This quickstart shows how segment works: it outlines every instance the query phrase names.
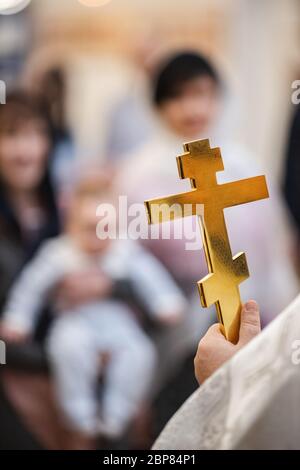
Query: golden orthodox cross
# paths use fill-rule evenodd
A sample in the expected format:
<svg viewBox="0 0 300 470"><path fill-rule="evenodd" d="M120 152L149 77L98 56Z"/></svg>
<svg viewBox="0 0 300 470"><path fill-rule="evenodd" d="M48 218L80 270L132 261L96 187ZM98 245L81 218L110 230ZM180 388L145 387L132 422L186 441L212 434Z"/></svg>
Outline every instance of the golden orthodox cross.
<svg viewBox="0 0 300 470"><path fill-rule="evenodd" d="M249 273L245 253L239 253L233 258L227 232L223 210L228 207L251 202L269 197L265 176L260 176L223 184L217 184L216 173L224 170L220 148L210 148L209 140L201 140L184 144L184 155L177 157L178 172L181 179L189 178L193 189L189 192L173 195L166 197L145 201L149 223L154 224L192 215L198 215L209 272L198 284L202 306L208 307L215 303L219 320L223 327L223 331L227 339L234 343L238 342L241 305L239 284L249 277ZM204 213L199 215L199 204L204 206ZM163 207L172 208L167 213L159 209Z"/></svg>

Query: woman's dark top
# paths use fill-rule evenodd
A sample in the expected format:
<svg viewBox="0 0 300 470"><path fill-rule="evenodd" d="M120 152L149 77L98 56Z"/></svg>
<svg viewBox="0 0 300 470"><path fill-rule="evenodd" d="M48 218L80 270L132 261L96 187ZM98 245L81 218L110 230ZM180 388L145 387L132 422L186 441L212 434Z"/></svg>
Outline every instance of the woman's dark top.
<svg viewBox="0 0 300 470"><path fill-rule="evenodd" d="M0 181L0 311L2 310L8 291L16 277L20 272L23 267L32 257L43 241L49 238L56 236L59 232L59 218L52 186L50 182L49 174L47 172L38 190L38 197L43 213L43 222L40 224L39 229L31 233L30 236L25 236L10 204L6 196L4 188Z"/></svg>

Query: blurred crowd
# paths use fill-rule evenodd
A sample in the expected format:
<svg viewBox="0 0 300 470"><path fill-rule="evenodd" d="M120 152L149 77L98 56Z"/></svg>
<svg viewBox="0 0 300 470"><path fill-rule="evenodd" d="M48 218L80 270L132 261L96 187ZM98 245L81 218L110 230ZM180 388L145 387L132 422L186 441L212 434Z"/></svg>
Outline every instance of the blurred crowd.
<svg viewBox="0 0 300 470"><path fill-rule="evenodd" d="M7 343L7 365L0 370L0 448L54 449L149 448L166 421L196 388L193 372L193 357L199 340L216 318L214 309L201 309L196 282L208 272L200 235L196 238L199 249L187 252L186 243L195 228L196 220L191 220L184 239L110 239L99 236L97 206L109 203L118 208L118 196L127 196L130 205L149 199L187 190L190 182L179 180L175 158L182 153L182 143L208 137L212 147L221 147L225 171L217 176L220 183L267 173L250 151L220 130L227 85L215 62L197 49L175 50L158 56L150 69L127 63L116 56L98 58L105 72L99 79L89 70L96 84L81 94L74 128L72 106L77 75L70 77L64 63L54 64L51 56L44 55L43 60L27 60L28 52L19 47L18 54L13 50L0 60L0 78L7 81L6 104L0 106L0 337ZM299 210L299 112L297 108L288 139L281 189L267 172L271 199L226 210L226 220L233 252L246 251L251 278L240 287L243 299L255 298L261 306L263 325L267 325L298 293L300 215ZM76 73L83 74L92 66L83 63ZM27 36L26 19L16 16ZM287 219L293 229L286 233Z"/></svg>

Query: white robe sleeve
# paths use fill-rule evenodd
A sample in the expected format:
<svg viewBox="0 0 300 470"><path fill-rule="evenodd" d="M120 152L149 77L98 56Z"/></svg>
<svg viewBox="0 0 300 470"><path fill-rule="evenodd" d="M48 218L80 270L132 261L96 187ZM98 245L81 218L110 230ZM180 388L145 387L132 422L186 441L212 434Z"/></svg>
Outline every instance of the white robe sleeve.
<svg viewBox="0 0 300 470"><path fill-rule="evenodd" d="M300 296L252 341L214 374L189 398L168 423L154 445L154 450L197 450L262 449L299 449L300 421L299 403L300 399Z"/></svg>

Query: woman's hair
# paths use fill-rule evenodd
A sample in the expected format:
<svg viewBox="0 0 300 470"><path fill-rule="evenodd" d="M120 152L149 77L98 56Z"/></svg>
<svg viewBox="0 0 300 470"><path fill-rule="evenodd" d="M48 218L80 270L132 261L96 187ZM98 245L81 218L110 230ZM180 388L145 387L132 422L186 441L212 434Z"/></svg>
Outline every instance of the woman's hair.
<svg viewBox="0 0 300 470"><path fill-rule="evenodd" d="M211 63L206 58L199 54L194 52L183 52L172 57L159 68L153 83L153 100L156 105L159 106L164 102L170 99L175 98L181 94L183 89L187 82L196 78L207 77L211 78L217 86L221 85L219 76Z"/></svg>
<svg viewBox="0 0 300 470"><path fill-rule="evenodd" d="M50 175L50 160L54 145L53 132L53 128L47 107L41 97L29 94L23 91L15 91L8 95L5 105L0 106L0 140L5 134L16 133L27 123L34 120L39 120L44 123L46 131L50 144L49 158L45 168L45 172L36 191L40 202L46 212L50 235L53 236L57 234L59 224L56 203ZM7 198L5 186L0 173L0 217L6 221L16 232L20 230L19 225Z"/></svg>
<svg viewBox="0 0 300 470"><path fill-rule="evenodd" d="M6 104L1 106L0 107L0 136L13 131L16 132L24 126L28 121L37 120L41 120L45 125L47 133L51 143L53 144L53 127L48 107L42 96L29 94L22 90L11 92L7 97Z"/></svg>

